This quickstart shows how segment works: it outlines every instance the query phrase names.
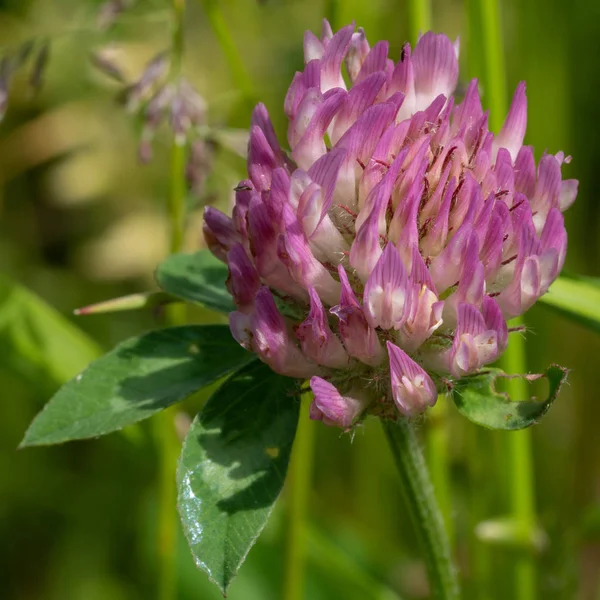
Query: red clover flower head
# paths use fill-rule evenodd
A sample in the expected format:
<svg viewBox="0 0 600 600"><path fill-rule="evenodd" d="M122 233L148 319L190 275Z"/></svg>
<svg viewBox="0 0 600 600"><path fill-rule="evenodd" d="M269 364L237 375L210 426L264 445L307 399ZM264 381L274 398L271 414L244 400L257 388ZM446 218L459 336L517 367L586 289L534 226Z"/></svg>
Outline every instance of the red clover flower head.
<svg viewBox="0 0 600 600"><path fill-rule="evenodd" d="M308 379L315 397L309 416L348 430L367 412L392 418L399 413L410 418L433 405L446 380L461 378L496 360L506 349L508 338L507 320L524 313L544 294L563 266L567 241L562 212L576 200L577 180L562 180L561 166L570 160L562 154L544 154L536 168L532 147L522 145L526 129L527 107L524 82L518 85L505 123L497 136L488 130L488 115L482 109L476 80L472 80L460 105L452 97L458 80L458 47L445 36L427 32L412 50L406 43L397 64L388 58L388 42L379 42L371 48L362 30L349 25L334 34L326 21L320 39L307 31L304 42L305 70L296 74L285 99L290 152L282 151L264 104L253 111L248 152L248 178L239 184L231 218L210 207L205 212L205 238L212 252L229 265L229 289L239 310L229 315L233 336L279 374Z"/></svg>

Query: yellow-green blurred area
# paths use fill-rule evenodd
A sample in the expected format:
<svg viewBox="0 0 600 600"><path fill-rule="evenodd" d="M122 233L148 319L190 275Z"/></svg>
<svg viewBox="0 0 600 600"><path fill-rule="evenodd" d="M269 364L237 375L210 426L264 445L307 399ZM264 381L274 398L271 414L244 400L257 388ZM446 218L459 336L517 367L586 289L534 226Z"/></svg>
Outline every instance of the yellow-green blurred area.
<svg viewBox="0 0 600 600"><path fill-rule="evenodd" d="M139 0L106 32L95 24L100 1L66 0L1 0L0 5L0 45L3 54L15 52L28 40L50 41L50 53L40 92L32 95L25 69L12 80L8 112L0 127L0 597L6 600L134 600L155 598L155 534L157 457L148 422L98 440L16 451L28 423L60 385L101 352L127 337L161 325L161 315L150 310L73 318L75 308L117 296L154 289L153 270L168 250L168 225L165 208L169 173L167 129L156 134L153 161L143 167L136 158L141 124L119 101L120 86L91 66L90 54L107 46L130 81L140 77L146 63L171 43L170 1ZM554 361L571 369L569 381L549 414L533 431L537 517L541 531L536 546L540 599L600 599L600 360L600 337L539 305L526 315L528 369L538 372ZM425 572L388 449L377 422L369 422L351 437L317 423L314 484L311 491L305 599L427 598ZM580 179L579 199L566 215L569 240L566 271L599 276L600 205L597 192L600 161L598 98L600 91L600 3L596 0L501 1L509 94L519 80L527 80L529 105L528 143L535 145L536 155L563 150L574 159L562 169L565 177ZM392 57L398 57L402 43L410 37L406 3L401 0L320 2L315 0L219 0L215 4L249 74L251 86L232 72L200 0L187 0L185 75L206 99L210 127L232 130L248 127L252 103L260 98L270 110L281 140L285 139L283 99L294 72L302 67L302 39L305 28L318 32L327 5L337 5L336 27L354 20L364 27L372 44L379 39L390 39ZM449 408L441 446L450 467L453 539L467 599L512 599L513 558L521 551L478 523L508 514L510 473L499 435L477 429ZM264 600L281 598L286 505L284 492L270 523L230 589L231 600ZM226 147L218 147L204 189L189 198L187 249L201 246L201 207L209 202L227 210L234 185L245 176L243 159ZM481 60L478 32L467 30L468 2L440 0L433 4L434 30L461 37L461 83L466 83ZM193 560L181 535L178 556L178 599L220 598ZM181 404L180 423L200 409L210 389ZM436 435L437 411L422 420L423 439ZM189 317L196 322L215 321L218 317L196 308Z"/></svg>

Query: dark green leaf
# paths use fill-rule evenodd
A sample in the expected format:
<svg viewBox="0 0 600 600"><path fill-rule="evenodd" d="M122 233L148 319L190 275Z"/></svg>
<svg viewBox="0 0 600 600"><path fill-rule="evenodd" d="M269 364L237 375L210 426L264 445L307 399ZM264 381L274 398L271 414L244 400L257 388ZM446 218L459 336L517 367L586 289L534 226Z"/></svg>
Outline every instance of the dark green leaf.
<svg viewBox="0 0 600 600"><path fill-rule="evenodd" d="M204 326L185 326L155 331L127 340L99 359L91 363L87 369L62 387L33 421L26 434L21 446L43 445L98 436L114 431L146 418L183 399L252 359L253 355L242 349L232 338L227 326L208 325Z"/></svg>
<svg viewBox="0 0 600 600"><path fill-rule="evenodd" d="M195 302L217 311L227 313L236 310L235 306L225 284L228 274L228 268L207 250L202 250L192 254L175 254L168 257L157 269L156 276L159 285L167 292L188 301Z"/></svg>
<svg viewBox="0 0 600 600"><path fill-rule="evenodd" d="M283 377L274 373L262 363L256 362L236 373L212 396L201 413L194 421L185 440L178 473L179 489L179 508L184 530L197 564L224 593L265 525L284 482L299 414L299 400L293 396L297 388L297 380Z"/></svg>
<svg viewBox="0 0 600 600"><path fill-rule="evenodd" d="M594 278L561 276L551 286L548 292L540 299L544 304L565 316L580 323L585 326L600 333L600 281Z"/></svg>
<svg viewBox="0 0 600 600"><path fill-rule="evenodd" d="M557 365L551 365L544 374L536 375L508 375L498 369L489 369L483 373L463 378L456 383L452 391L452 398L459 411L470 420L478 424L491 429L512 430L522 429L536 424L548 410L558 394L560 388L567 376L567 370ZM502 381L514 377L522 377L530 383L541 378L547 378L549 386L548 396L545 401L539 401L535 398L519 401L512 401L506 393L497 391L496 385Z"/></svg>

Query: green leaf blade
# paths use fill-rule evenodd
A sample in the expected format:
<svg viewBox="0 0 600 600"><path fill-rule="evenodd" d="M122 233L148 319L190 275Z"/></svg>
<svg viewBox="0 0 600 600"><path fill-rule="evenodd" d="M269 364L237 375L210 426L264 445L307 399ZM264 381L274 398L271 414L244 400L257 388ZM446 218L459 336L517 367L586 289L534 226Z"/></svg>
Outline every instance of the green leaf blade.
<svg viewBox="0 0 600 600"><path fill-rule="evenodd" d="M95 437L115 431L146 418L181 400L254 358L234 341L227 326L219 325L177 327L155 331L124 341L113 350L90 364L88 368L63 386L36 417L27 432L20 447L61 443L65 441Z"/></svg>
<svg viewBox="0 0 600 600"><path fill-rule="evenodd" d="M157 283L168 293L188 301L201 304L206 307L222 313L227 313L237 310L226 287L228 272L227 266L217 259L207 250L202 250L192 254L173 254L160 264L156 273Z"/></svg>
<svg viewBox="0 0 600 600"><path fill-rule="evenodd" d="M295 397L298 381L277 375L261 363L255 362L235 374L214 394L194 421L185 440L178 472L179 509L184 531L197 564L224 594L265 525L284 482L299 415L299 401Z"/></svg>
<svg viewBox="0 0 600 600"><path fill-rule="evenodd" d="M462 378L454 386L452 390L452 398L460 413L475 423L490 429L503 430L517 430L529 427L537 423L547 412L556 398L562 385L565 381L567 376L567 370L557 365L551 365L543 375L507 375L499 369L488 369L482 373ZM547 400L539 401L535 399L514 401L509 398L507 394L496 391L496 383L501 379L506 379L513 377L522 377L531 382L543 378L548 380L549 388Z"/></svg>

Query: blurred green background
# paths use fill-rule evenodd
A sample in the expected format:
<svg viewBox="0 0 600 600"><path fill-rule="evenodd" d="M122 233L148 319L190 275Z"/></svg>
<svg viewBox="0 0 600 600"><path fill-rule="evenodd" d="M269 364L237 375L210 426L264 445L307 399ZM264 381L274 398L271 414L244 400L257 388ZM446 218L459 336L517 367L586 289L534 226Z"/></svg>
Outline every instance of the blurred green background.
<svg viewBox="0 0 600 600"><path fill-rule="evenodd" d="M148 422L102 439L49 448L15 451L29 422L60 384L80 370L95 356L126 337L160 325L161 315L148 311L74 318L72 309L120 295L154 289L153 270L168 249L165 203L168 175L168 132L157 133L154 161L142 167L136 157L140 125L117 100L119 87L91 66L90 53L110 44L128 77L139 77L145 63L170 43L168 0L138 0L107 33L95 26L99 3L79 0L1 0L0 9L1 54L13 52L29 39L52 41L42 92L32 96L25 74L18 75L11 88L9 112L0 126L0 539L0 597L6 600L152 599L155 582L156 455ZM600 599L600 404L598 400L600 337L538 305L528 313L527 353L530 371L540 371L553 361L572 369L568 384L550 413L533 432L538 522L544 534L538 553L540 599ZM386 443L376 422L369 422L351 438L318 424L311 503L306 599L427 598L425 574ZM522 79L528 82L529 124L526 142L536 146L536 155L563 150L574 158L563 170L565 177L580 179L579 199L566 215L570 243L565 270L599 276L600 207L595 186L600 156L597 98L600 91L600 4L597 0L501 1L509 91ZM251 76L252 89L231 72L200 1L188 0L185 73L208 102L208 123L217 128L247 128L253 99L260 98L267 104L282 140L285 135L282 102L293 73L302 66L302 38L305 28L318 32L327 4L314 0L219 0L218 7ZM479 521L503 516L508 510L506 483L511 477L496 434L480 431L450 410L445 432L450 473L456 551L468 599L511 599L511 563L517 549L478 540L472 531ZM285 530L285 495L230 591L231 600L275 599L280 598ZM336 27L354 20L364 27L372 44L379 39L390 39L392 58L410 36L406 3L400 0L344 1L337 3ZM217 148L205 186L191 197L187 249L201 245L201 206L209 202L226 209L233 186L244 176L244 161L226 148ZM461 83L468 81L478 60L477 32L467 30L467 2L441 0L433 3L434 30L461 37ZM181 536L178 557L179 599L220 598L203 573L197 570ZM208 391L181 404L180 422L199 410ZM190 315L195 322L220 319L198 309ZM434 417L422 422L424 437L439 425Z"/></svg>

